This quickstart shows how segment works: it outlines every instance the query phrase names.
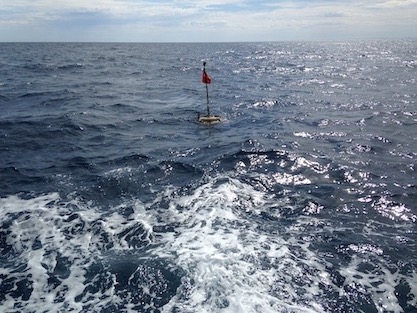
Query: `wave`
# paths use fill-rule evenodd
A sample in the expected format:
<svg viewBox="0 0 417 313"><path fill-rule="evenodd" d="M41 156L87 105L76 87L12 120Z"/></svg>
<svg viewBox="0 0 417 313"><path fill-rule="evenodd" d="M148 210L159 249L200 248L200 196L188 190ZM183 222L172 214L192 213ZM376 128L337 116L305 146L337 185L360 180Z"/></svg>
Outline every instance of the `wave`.
<svg viewBox="0 0 417 313"><path fill-rule="evenodd" d="M26 168L20 168L9 166L7 164L0 168L0 174L2 178L0 185L0 197L9 195L17 192L24 194L34 194L45 191L44 186L48 181L48 180L45 176L40 174L33 170Z"/></svg>
<svg viewBox="0 0 417 313"><path fill-rule="evenodd" d="M64 115L62 116L43 116L38 118L30 117L26 120L24 118L12 119L9 121L0 121L0 125L3 127L3 131L8 133L7 140L12 146L16 140L17 144L22 141L34 141L38 140L40 144L48 144L51 139L63 140L66 136L75 136L84 130L82 126L73 120L68 116Z"/></svg>
<svg viewBox="0 0 417 313"><path fill-rule="evenodd" d="M315 186L310 182L300 181L309 189L297 188L297 184L278 181L282 188L270 192L254 181L272 177L262 173L261 168L273 159L297 172L301 166L326 175L321 165L296 158L290 153L279 151L252 152L241 151L232 156L236 164L247 162L245 167L254 166L256 171L237 176L234 171L207 176L200 172L193 184L171 184L164 181L159 187L154 184L149 191L122 199L113 192L112 197L119 197L117 202L107 202L106 206L96 206L88 199L71 194L63 197L56 193L23 199L13 195L0 200L2 273L6 282L0 295L3 307L10 308L17 302L21 309L39 311L39 302L49 310L71 309L75 311L102 310L149 310L193 312L279 311L302 312L367 309L381 310L388 307L395 311L413 305L412 300L402 303L394 290L408 290L406 297L413 300L413 286L417 283L412 266L388 261L396 255L382 249L379 240L382 228L384 233L396 232L398 225L387 225L371 218L367 223L354 222L346 212L333 207L335 203L319 201L322 195L307 191ZM140 155L133 155L111 161L107 166L129 166L141 168L140 175L152 175L141 182L148 183L168 176L195 171L194 167L171 161L158 162ZM72 162L79 169L88 165L87 160L77 159ZM413 222L409 221L401 226L405 231L411 227ZM108 171L104 176L117 177L120 173ZM330 198L335 188L327 190L326 198ZM121 176L131 178L133 173L127 172ZM370 272L379 272L377 280ZM411 249L403 244L402 249ZM352 301L359 298L364 301Z"/></svg>
<svg viewBox="0 0 417 313"><path fill-rule="evenodd" d="M10 101L10 98L6 96L0 94L0 102L6 102ZM0 85L1 87L1 83Z"/></svg>
<svg viewBox="0 0 417 313"><path fill-rule="evenodd" d="M20 310L39 312L45 310L51 311L72 310L77 311L110 310L122 310L129 306L136 309L143 309L149 306L161 306L175 291L180 281L172 279L180 273L170 269L166 261L149 259L144 253L152 240L152 230L147 221L138 219L140 208L139 203L130 208L123 207L105 217L101 215L93 208L86 207L75 199L69 202L63 202L57 194L51 194L24 201L14 196L0 199L1 215L0 248L2 252L2 275L5 279L2 284L0 299L3 308L7 311L13 310L18 306ZM25 271L20 270L21 265L25 267ZM120 225L121 220L124 226Z"/></svg>
<svg viewBox="0 0 417 313"><path fill-rule="evenodd" d="M164 45L142 44L42 44L5 45L2 94L10 99L0 99L4 112L0 120L0 281L0 305L6 311L44 312L48 311L233 312L335 312L378 311L413 312L417 305L416 249L415 228L417 224L415 176L414 119L412 86L415 81L411 68L401 61L415 59L411 52L414 44L371 43L276 43ZM209 87L213 112L226 118L222 123L207 127L194 122L196 112L205 110L205 87L200 81L202 56L214 81ZM23 68L28 63L36 64L32 70ZM54 67L41 69L48 62Z"/></svg>
<svg viewBox="0 0 417 313"><path fill-rule="evenodd" d="M78 63L62 64L62 65L47 63L28 63L30 64L25 64L23 67L24 69L36 72L44 72L51 71L68 70L82 68L83 64Z"/></svg>

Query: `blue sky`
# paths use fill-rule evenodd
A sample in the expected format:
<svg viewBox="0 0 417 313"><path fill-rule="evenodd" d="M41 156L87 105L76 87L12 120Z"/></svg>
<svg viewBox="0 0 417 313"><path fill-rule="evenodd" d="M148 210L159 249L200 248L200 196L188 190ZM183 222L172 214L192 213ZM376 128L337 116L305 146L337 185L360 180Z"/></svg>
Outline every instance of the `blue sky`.
<svg viewBox="0 0 417 313"><path fill-rule="evenodd" d="M417 0L236 0L204 0L198 1L182 0L37 0L0 0L0 42L9 41L95 41L126 42L178 42L243 41L317 40L343 40L393 38L417 38Z"/></svg>

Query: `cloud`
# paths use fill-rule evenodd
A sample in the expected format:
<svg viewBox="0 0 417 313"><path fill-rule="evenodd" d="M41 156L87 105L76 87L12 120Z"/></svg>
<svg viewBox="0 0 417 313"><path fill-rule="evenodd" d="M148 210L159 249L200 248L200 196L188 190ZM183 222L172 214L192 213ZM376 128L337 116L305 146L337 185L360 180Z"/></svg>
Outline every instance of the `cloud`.
<svg viewBox="0 0 417 313"><path fill-rule="evenodd" d="M412 6L416 6L417 4L417 0L386 0L382 1L375 1L371 2L370 7L381 8L394 8Z"/></svg>
<svg viewBox="0 0 417 313"><path fill-rule="evenodd" d="M417 0L297 0L258 0L203 0L199 1L185 0L103 0L99 1L89 0L75 0L71 1L55 0L0 0L0 40L26 40L21 35L27 32L27 37L36 40L62 40L147 41L210 41L312 39L322 39L382 37L386 34L396 37L413 36L412 29L416 29ZM396 34L389 28L396 24Z"/></svg>

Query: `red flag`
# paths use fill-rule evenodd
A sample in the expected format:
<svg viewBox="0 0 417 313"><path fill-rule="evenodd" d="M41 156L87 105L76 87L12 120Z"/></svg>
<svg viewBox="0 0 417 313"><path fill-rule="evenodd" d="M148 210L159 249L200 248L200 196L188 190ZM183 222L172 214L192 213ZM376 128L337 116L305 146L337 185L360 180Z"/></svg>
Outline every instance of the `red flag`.
<svg viewBox="0 0 417 313"><path fill-rule="evenodd" d="M206 84L210 84L211 83L211 79L210 77L205 70L206 69L203 69L202 78L202 82Z"/></svg>

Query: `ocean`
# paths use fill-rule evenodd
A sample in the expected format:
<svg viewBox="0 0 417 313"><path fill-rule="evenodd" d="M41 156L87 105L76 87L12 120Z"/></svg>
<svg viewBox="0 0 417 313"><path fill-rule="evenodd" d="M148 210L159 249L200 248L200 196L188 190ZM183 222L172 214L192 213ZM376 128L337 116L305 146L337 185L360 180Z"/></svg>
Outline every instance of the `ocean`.
<svg viewBox="0 0 417 313"><path fill-rule="evenodd" d="M174 313L259 312L417 312L417 44L415 40L345 42L190 43L0 43L0 312L149 312ZM221 124L207 125L196 123L197 113L206 113L206 89L201 80L203 61L212 80L208 87L211 112L222 117Z"/></svg>

